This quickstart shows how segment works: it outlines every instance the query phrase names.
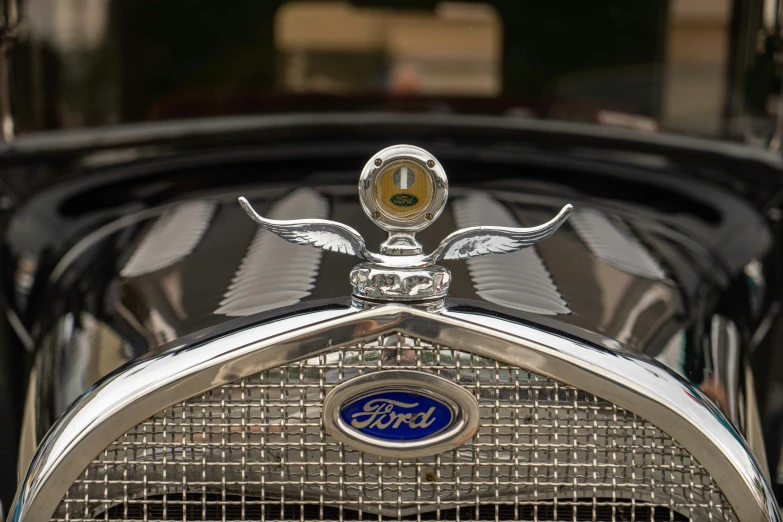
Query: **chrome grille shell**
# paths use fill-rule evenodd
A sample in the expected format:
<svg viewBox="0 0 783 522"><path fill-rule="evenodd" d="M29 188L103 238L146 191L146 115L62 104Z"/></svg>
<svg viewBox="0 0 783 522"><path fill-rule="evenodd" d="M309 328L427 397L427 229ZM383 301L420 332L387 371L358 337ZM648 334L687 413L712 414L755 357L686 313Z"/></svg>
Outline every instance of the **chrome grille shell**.
<svg viewBox="0 0 783 522"><path fill-rule="evenodd" d="M617 407L643 411L649 424L669 433L701 463L718 484L732 484L724 493L741 520L781 520L772 494L750 453L725 419L696 391L654 362L621 349L600 348L479 312L444 310L435 314L394 304L363 311L348 309L317 309L286 317L270 316L256 326L241 325L237 330L218 332L210 339L185 339L182 344L135 362L103 382L74 405L42 442L12 509L13 520L50 520L69 487L79 478L80 473L95 457L95 449L106 447L161 408L178 405L187 397L194 397L268 370L354 346L359 339L371 340L396 331L417 339L428 339L476 356L516 366L548 378L555 377L589 394L598 393ZM445 517L460 518L459 511ZM328 518L339 518L331 512Z"/></svg>
<svg viewBox="0 0 783 522"><path fill-rule="evenodd" d="M521 368L403 335L392 334L271 369L175 404L131 429L99 455L68 491L52 521L94 520L103 518L185 520L188 505L197 520L211 520L205 506L221 498L217 520L248 520L249 509L262 520L305 520L305 505L323 521L336 514L336 520L359 519L396 520L403 516L428 514L436 520L449 520L458 512L464 520L517 520L529 513L535 521L568 519L597 520L600 512L616 520L630 520L630 513L682 515L691 520L736 520L730 506L712 478L696 460L669 436L641 418L598 397ZM412 370L431 373L457 382L478 399L481 415L479 431L470 441L454 450L416 459L383 457L361 452L332 438L323 427L321 405L332 388L362 375L386 370Z"/></svg>

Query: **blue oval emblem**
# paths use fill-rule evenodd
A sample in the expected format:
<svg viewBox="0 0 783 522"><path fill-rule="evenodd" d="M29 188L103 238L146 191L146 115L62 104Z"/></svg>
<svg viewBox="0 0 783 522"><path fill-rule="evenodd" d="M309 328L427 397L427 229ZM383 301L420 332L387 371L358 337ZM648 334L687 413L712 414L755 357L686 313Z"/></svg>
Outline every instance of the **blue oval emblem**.
<svg viewBox="0 0 783 522"><path fill-rule="evenodd" d="M415 441L432 436L446 429L453 423L454 413L448 405L431 396L413 391L395 390L385 390L362 396L341 408L339 414L344 423L362 433L380 439L392 441Z"/></svg>

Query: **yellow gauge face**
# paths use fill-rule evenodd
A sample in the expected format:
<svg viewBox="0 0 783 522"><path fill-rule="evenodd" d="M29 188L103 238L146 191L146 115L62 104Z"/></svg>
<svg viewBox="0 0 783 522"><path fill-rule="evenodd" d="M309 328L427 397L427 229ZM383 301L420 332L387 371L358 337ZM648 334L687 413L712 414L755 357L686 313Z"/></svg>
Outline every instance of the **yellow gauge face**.
<svg viewBox="0 0 783 522"><path fill-rule="evenodd" d="M375 179L374 196L378 210L389 218L398 221L412 220L421 216L430 206L434 197L434 184L429 173L417 164L413 162L404 160L389 164Z"/></svg>

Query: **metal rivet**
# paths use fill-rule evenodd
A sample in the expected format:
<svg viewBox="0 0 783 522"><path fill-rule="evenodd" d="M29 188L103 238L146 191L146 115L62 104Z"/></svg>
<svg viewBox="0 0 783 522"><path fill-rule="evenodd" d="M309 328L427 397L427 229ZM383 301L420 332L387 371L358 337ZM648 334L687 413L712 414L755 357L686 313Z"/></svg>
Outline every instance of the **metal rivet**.
<svg viewBox="0 0 783 522"><path fill-rule="evenodd" d="M378 219L379 219L381 215L380 212L376 211L377 212L373 212L373 218Z"/></svg>
<svg viewBox="0 0 783 522"><path fill-rule="evenodd" d="M375 166L381 166L382 162L383 161L379 158L376 158L374 162Z"/></svg>
<svg viewBox="0 0 783 522"><path fill-rule="evenodd" d="M435 167L435 163L434 160L431 159L427 161L427 165L429 168L433 168Z"/></svg>
<svg viewBox="0 0 783 522"><path fill-rule="evenodd" d="M427 220L432 220L434 217L432 213L427 213L425 217L426 217Z"/></svg>

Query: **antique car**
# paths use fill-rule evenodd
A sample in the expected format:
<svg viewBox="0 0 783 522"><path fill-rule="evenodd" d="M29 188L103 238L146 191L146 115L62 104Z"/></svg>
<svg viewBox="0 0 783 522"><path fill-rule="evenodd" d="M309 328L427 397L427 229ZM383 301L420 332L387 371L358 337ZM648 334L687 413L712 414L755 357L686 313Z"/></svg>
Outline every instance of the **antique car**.
<svg viewBox="0 0 783 522"><path fill-rule="evenodd" d="M781 521L777 499L783 479L783 323L780 318L783 268L783 125L775 93L781 34L774 2L527 3L523 2L249 2L230 8L195 0L191 19L171 2L4 0L0 51L0 218L3 321L0 330L0 494L9 522L113 520L443 521ZM713 31L728 42L719 67L703 67L695 80L685 53ZM571 30L536 48L556 18Z"/></svg>

